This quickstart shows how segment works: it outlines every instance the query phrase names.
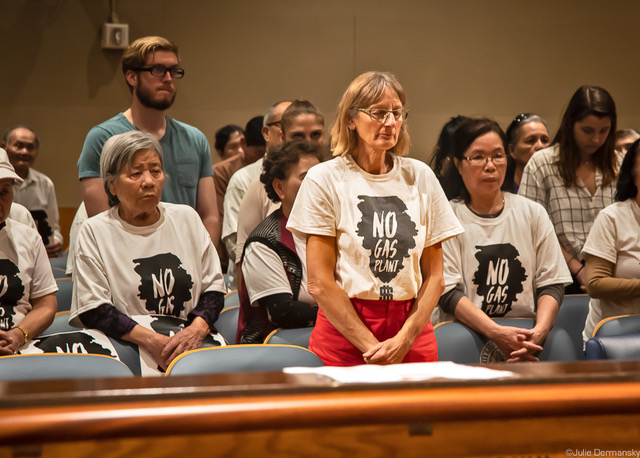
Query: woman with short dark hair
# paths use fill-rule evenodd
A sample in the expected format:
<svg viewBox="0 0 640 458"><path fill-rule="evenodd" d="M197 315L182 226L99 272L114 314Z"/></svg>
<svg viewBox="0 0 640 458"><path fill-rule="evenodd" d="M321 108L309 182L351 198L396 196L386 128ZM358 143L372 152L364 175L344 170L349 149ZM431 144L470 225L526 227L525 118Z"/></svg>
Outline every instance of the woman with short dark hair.
<svg viewBox="0 0 640 458"><path fill-rule="evenodd" d="M511 361L536 361L535 352L540 351L554 323L563 295L563 285L570 282L569 273L564 265L561 251L550 220L542 206L522 197L503 191L508 162L506 137L499 125L488 118L471 118L456 129L453 139L453 170L449 181L450 189L456 190L451 206L465 229L464 234L443 243L445 292L439 302L441 311L446 314L441 321L454 317L497 344L504 358ZM536 324L532 330L497 324L493 318L535 318Z"/></svg>

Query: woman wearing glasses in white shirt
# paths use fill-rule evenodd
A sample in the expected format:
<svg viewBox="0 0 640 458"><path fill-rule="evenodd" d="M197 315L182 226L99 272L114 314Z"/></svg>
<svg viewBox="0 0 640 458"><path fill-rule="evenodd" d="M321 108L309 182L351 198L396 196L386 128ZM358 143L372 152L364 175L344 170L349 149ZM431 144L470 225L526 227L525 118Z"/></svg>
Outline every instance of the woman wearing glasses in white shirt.
<svg viewBox="0 0 640 458"><path fill-rule="evenodd" d="M443 243L445 291L440 300L440 307L446 319L453 318L464 323L496 344L505 358L510 361L534 361L553 325L563 296L563 286L571 281L551 222L543 207L525 198L503 191L507 162L507 144L505 135L496 122L485 118L470 119L457 128L453 138L455 173L450 176L449 189L457 189L456 196L451 202L453 210L465 229L464 234ZM532 329L498 325L492 318L511 318L534 318L537 322Z"/></svg>
<svg viewBox="0 0 640 458"><path fill-rule="evenodd" d="M308 289L320 308L309 346L327 365L386 364L437 360L437 348L429 318L442 291L442 255L441 242L462 232L431 169L422 162L402 157L408 152L409 138L407 131L404 89L392 74L380 72L369 72L356 77L342 97L332 132L332 149L336 159L314 166L308 173L302 184L289 218L287 228L307 237Z"/></svg>

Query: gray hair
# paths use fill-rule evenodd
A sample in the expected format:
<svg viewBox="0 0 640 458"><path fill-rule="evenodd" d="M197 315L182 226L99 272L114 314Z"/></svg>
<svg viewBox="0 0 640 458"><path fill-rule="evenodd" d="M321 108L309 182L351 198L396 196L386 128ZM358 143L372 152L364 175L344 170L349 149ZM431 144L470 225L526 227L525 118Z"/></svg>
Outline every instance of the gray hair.
<svg viewBox="0 0 640 458"><path fill-rule="evenodd" d="M119 199L109 191L109 184L116 181L125 164L130 164L135 153L142 150L151 150L157 152L164 172L164 165L162 149L157 139L150 134L135 130L113 136L106 141L103 147L100 159L100 168L101 176L106 193L108 197L108 202L111 208L119 203Z"/></svg>
<svg viewBox="0 0 640 458"><path fill-rule="evenodd" d="M275 111L276 107L282 103L286 102L286 100L282 100L275 103L268 108L266 113L263 118L263 127L265 127L269 124L273 122L274 122L275 115Z"/></svg>

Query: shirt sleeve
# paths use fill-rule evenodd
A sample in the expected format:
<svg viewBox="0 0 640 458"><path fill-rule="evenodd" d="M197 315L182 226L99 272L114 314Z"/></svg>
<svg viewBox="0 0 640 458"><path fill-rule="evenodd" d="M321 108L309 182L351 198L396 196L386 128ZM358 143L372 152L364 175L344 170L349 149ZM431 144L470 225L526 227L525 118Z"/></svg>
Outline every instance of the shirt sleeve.
<svg viewBox="0 0 640 458"><path fill-rule="evenodd" d="M427 230L425 244L426 247L431 246L463 233L464 229L452 209L440 184L430 168L426 168L426 184L429 194L428 204L426 208L428 209L427 218Z"/></svg>
<svg viewBox="0 0 640 458"><path fill-rule="evenodd" d="M280 257L272 250L262 243L258 242L252 242L246 248L242 264L242 271L250 301L253 305L257 305L258 300L265 297L280 293L285 293L292 294L291 288Z"/></svg>
<svg viewBox="0 0 640 458"><path fill-rule="evenodd" d="M547 202L542 165L537 158L533 157L532 158L525 167L518 192L518 194L528 198L542 205L548 212L548 208Z"/></svg>
<svg viewBox="0 0 640 458"><path fill-rule="evenodd" d="M572 283L572 279L552 223L544 208L538 205L534 205L532 209L535 215L532 221L532 237L536 252L535 288L539 288L555 284L563 284L568 285Z"/></svg>
<svg viewBox="0 0 640 458"><path fill-rule="evenodd" d="M97 126L90 130L86 137L77 165L78 167L78 175L80 179L85 178L100 177L100 158L103 145L111 135L101 127Z"/></svg>
<svg viewBox="0 0 640 458"><path fill-rule="evenodd" d="M70 311L70 324L77 326L83 325L78 318L79 315L89 310L97 308L103 304L113 305L111 288L106 275L106 270L101 258L95 237L89 224L84 224L80 230L76 244L73 277L74 286L72 296L72 303Z"/></svg>
<svg viewBox="0 0 640 458"><path fill-rule="evenodd" d="M211 177L213 176L213 172L211 160L210 146L206 138L202 132L198 131L200 133L199 146L198 150L201 159L200 162L200 178Z"/></svg>
<svg viewBox="0 0 640 458"><path fill-rule="evenodd" d="M219 257L214 245L209 235L201 221L196 211L191 209L190 211L193 221L191 225L196 231L191 237L196 237L196 240L200 240L200 246L205 247L201 253L202 265L202 291L205 292L217 291L226 294L226 288Z"/></svg>
<svg viewBox="0 0 640 458"><path fill-rule="evenodd" d="M447 240L442 244L443 254L443 273L445 285L444 293L445 293L459 286L464 293L464 282L462 268L463 270L462 245L461 240L455 238Z"/></svg>
<svg viewBox="0 0 640 458"><path fill-rule="evenodd" d="M34 258L34 265L31 285L31 289L29 295L30 298L38 298L56 292L58 289L44 245L38 233L33 242Z"/></svg>
<svg viewBox="0 0 640 458"><path fill-rule="evenodd" d="M312 168L304 179L296 197L295 201L287 222L287 229L298 234L310 234L336 237L336 211L332 197L329 192L330 186L322 180L318 179L316 169Z"/></svg>
<svg viewBox="0 0 640 458"><path fill-rule="evenodd" d="M616 240L618 236L614 218L606 211L601 211L596 217L594 223L591 228L583 248L583 253L589 254L603 259L615 264L617 261L617 255Z"/></svg>

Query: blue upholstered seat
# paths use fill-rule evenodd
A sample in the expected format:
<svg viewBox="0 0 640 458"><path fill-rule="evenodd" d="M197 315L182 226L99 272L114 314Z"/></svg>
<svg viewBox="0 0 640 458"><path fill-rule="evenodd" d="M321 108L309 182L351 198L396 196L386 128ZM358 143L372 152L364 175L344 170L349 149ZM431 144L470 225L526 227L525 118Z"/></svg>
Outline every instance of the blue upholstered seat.
<svg viewBox="0 0 640 458"><path fill-rule="evenodd" d="M313 353L305 348L288 345L261 345L234 345L201 349L186 352L175 359L168 368L167 375L184 375L241 372L278 371L286 367L295 366L319 367L324 365L320 359Z"/></svg>
<svg viewBox="0 0 640 458"><path fill-rule="evenodd" d="M42 354L16 355L0 357L0 380L10 381L15 380L34 380L121 377L133 377L132 372L125 364L113 358L107 356L88 354L70 354L44 353Z"/></svg>
<svg viewBox="0 0 640 458"><path fill-rule="evenodd" d="M278 328L271 332L265 339L264 344L278 344L293 345L308 348L310 336L313 329L313 327L306 327L302 328L292 328L288 329Z"/></svg>
<svg viewBox="0 0 640 458"><path fill-rule="evenodd" d="M600 336L589 339L586 344L586 358L589 360L606 359L623 360L640 360L640 334L628 334L624 335Z"/></svg>

